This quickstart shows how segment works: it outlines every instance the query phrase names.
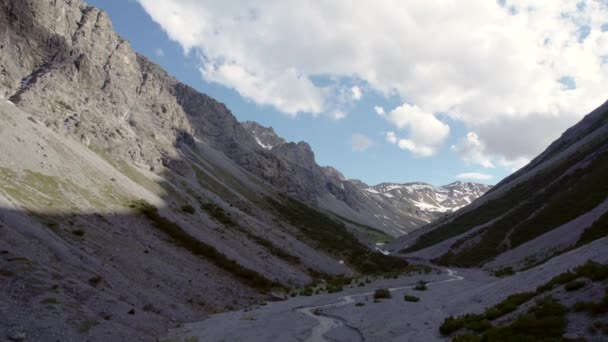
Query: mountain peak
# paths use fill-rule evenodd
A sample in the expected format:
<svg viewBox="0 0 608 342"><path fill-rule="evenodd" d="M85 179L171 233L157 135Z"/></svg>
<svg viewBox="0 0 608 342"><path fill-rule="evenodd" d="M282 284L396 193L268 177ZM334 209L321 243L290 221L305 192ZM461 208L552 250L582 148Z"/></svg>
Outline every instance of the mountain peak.
<svg viewBox="0 0 608 342"><path fill-rule="evenodd" d="M275 147L286 142L284 139L277 135L272 127L265 127L254 121L246 121L241 123L241 126L252 136L259 146L267 150L270 150Z"/></svg>

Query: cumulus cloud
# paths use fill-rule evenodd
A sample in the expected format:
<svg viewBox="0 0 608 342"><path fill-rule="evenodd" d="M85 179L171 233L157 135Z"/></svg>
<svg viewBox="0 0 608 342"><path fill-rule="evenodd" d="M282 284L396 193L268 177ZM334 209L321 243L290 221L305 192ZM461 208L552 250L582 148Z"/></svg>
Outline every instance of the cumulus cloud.
<svg viewBox="0 0 608 342"><path fill-rule="evenodd" d="M474 164L480 165L486 168L493 168L494 164L486 154L485 151L485 145L479 138L477 134L473 132L469 132L466 136L460 140L458 144L451 146L451 150L461 156L461 158L467 162Z"/></svg>
<svg viewBox="0 0 608 342"><path fill-rule="evenodd" d="M361 88L357 86L353 86L352 88L351 86L351 95L353 100L357 101L361 99L363 94Z"/></svg>
<svg viewBox="0 0 608 342"><path fill-rule="evenodd" d="M383 116L385 113L385 111L383 107L379 106L374 106L374 110L378 115Z"/></svg>
<svg viewBox="0 0 608 342"><path fill-rule="evenodd" d="M371 139L364 135L359 133L355 133L351 135L351 142L352 150L358 152L364 152L370 147L373 145L373 141Z"/></svg>
<svg viewBox="0 0 608 342"><path fill-rule="evenodd" d="M389 131L390 132L386 132L385 137L386 141L392 144L397 144L398 140L398 139L395 132Z"/></svg>
<svg viewBox="0 0 608 342"><path fill-rule="evenodd" d="M398 128L408 132L408 139L401 139L396 143L401 149L411 151L416 157L429 157L436 153L438 146L446 139L449 134L450 130L449 126L439 120L431 113L425 112L419 107L407 104L402 105L387 113L377 111L377 113Z"/></svg>
<svg viewBox="0 0 608 342"><path fill-rule="evenodd" d="M448 1L444 0L406 1L379 0L356 4L346 0L302 2L255 0L248 3L204 0L139 0L140 4L185 51L200 56L202 76L208 81L231 87L255 103L272 106L288 114L306 113L331 115L341 108L335 104L336 89L361 84L369 92L400 98L402 102L431 114L444 113L477 134L487 156L504 157L509 162L537 155L545 145L605 99L604 85L608 82L608 33L601 29L608 17L608 6L605 1L585 1L583 6L573 0L517 0L499 1L477 0ZM411 135L403 146L421 146L434 150L436 146L422 143ZM327 78L328 82L316 82L319 76ZM351 91L353 101L357 96Z"/></svg>
<svg viewBox="0 0 608 342"><path fill-rule="evenodd" d="M493 176L489 174L473 172L468 172L470 173L463 173L456 175L456 178L459 179L480 180L488 180L493 178Z"/></svg>

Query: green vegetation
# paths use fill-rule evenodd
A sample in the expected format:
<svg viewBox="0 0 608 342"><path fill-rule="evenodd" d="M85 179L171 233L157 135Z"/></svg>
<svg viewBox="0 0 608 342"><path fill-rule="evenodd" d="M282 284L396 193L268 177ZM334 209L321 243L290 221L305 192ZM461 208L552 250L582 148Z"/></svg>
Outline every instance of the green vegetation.
<svg viewBox="0 0 608 342"><path fill-rule="evenodd" d="M548 296L539 301L524 314L520 315L512 324L495 328L490 322L515 311L523 304L559 285L565 285L566 290L571 286L570 292L581 288L580 284L572 285L580 278L587 278L593 281L602 281L608 279L608 265L603 265L590 261L576 268L572 271L565 272L553 278L545 284L538 287L535 292L526 292L511 295L496 305L488 308L481 314L468 314L457 317L448 317L439 328L441 335L449 335L462 329L482 334L481 336L471 333L455 337L453 341L535 341L546 332L548 340L562 335L566 325L565 314L568 310L554 299ZM608 313L608 289L605 296L600 303L586 302L577 303L574 307L574 311L587 311L594 315Z"/></svg>
<svg viewBox="0 0 608 342"><path fill-rule="evenodd" d="M58 299L51 297L50 298L46 298L40 302L42 303L40 304L50 304L55 305L60 303Z"/></svg>
<svg viewBox="0 0 608 342"><path fill-rule="evenodd" d="M195 213L195 209L192 205L188 204L185 204L181 206L181 211L188 214L193 214Z"/></svg>
<svg viewBox="0 0 608 342"><path fill-rule="evenodd" d="M413 289L417 291L425 291L427 290L427 286L425 281L419 280L416 285Z"/></svg>
<svg viewBox="0 0 608 342"><path fill-rule="evenodd" d="M91 286L95 287L100 284L103 280L103 278L101 276L97 275L92 277L88 280L88 282Z"/></svg>
<svg viewBox="0 0 608 342"><path fill-rule="evenodd" d="M575 248L592 242L598 239L608 236L608 213L604 213L601 217L596 220L590 227L585 230L577 242Z"/></svg>
<svg viewBox="0 0 608 342"><path fill-rule="evenodd" d="M205 203L201 204L201 209L206 212L209 216L218 222L226 226L233 227L237 225L236 223L223 208L214 203L208 202L210 203Z"/></svg>
<svg viewBox="0 0 608 342"><path fill-rule="evenodd" d="M78 327L78 331L81 333L87 333L89 330L95 326L99 325L99 322L92 320L85 320L87 321L83 321Z"/></svg>
<svg viewBox="0 0 608 342"><path fill-rule="evenodd" d="M509 266L509 267L502 268L495 271L494 272L494 276L499 277L506 277L515 274L515 272L513 268Z"/></svg>
<svg viewBox="0 0 608 342"><path fill-rule="evenodd" d="M184 248L196 255L214 263L215 265L239 278L242 282L263 293L267 293L273 288L281 288L281 285L268 279L256 272L242 266L233 260L230 259L213 247L196 239L183 230L180 226L160 215L155 207L143 201L131 203L131 207L137 210L151 221L155 227L170 237L175 244Z"/></svg>
<svg viewBox="0 0 608 342"><path fill-rule="evenodd" d="M496 220L485 229L476 243L457 252L450 251L434 261L440 264L467 267L477 266L491 260L509 248L514 248L570 221L594 208L608 197L608 183L603 180L608 171L608 152L591 161L585 168L580 168L559 178L559 180L549 184L543 191L537 191L524 200L511 203L522 203L502 216L498 215ZM593 239L605 233L606 227L601 227L601 223L586 234L585 240Z"/></svg>
<svg viewBox="0 0 608 342"><path fill-rule="evenodd" d="M274 209L277 214L286 220L292 225L300 230L304 237L315 244L320 249L330 254L345 260L349 265L366 274L377 274L402 271L406 269L408 263L404 260L372 251L363 245L346 229L343 223L334 221L326 215L298 201L286 196L281 196L281 202L271 198L265 198L268 205Z"/></svg>
<svg viewBox="0 0 608 342"><path fill-rule="evenodd" d="M201 203L201 208L213 219L227 227L236 229L247 236L247 237L266 249L272 254L292 264L300 264L301 261L299 257L291 255L268 240L254 234L238 225L223 208L214 203L209 202L207 203Z"/></svg>
<svg viewBox="0 0 608 342"><path fill-rule="evenodd" d="M81 237L85 235L85 231L81 229L75 229L77 230L73 230L72 233L73 234L77 236Z"/></svg>
<svg viewBox="0 0 608 342"><path fill-rule="evenodd" d="M574 291L578 290L582 288L586 285L586 282L584 281L577 280L567 283L564 287L564 289L567 291Z"/></svg>
<svg viewBox="0 0 608 342"><path fill-rule="evenodd" d="M404 300L407 302L418 302L419 300L419 298L415 296L409 295L404 295Z"/></svg>
<svg viewBox="0 0 608 342"><path fill-rule="evenodd" d="M391 294L389 290L387 289L377 289L374 293L374 299L379 300L377 299L391 298Z"/></svg>
<svg viewBox="0 0 608 342"><path fill-rule="evenodd" d="M502 195L485 203L479 207L456 217L451 222L441 225L436 229L420 236L416 243L401 252L406 253L416 251L436 244L452 237L465 233L471 229L494 220L484 231L456 242L460 246L467 240L475 242L458 253L447 253L436 261L441 263L468 267L478 265L495 257L506 249L515 247L565 223L596 206L608 196L608 184L602 181L602 175L608 173L608 154L601 155L584 168L568 174L566 171L608 141L608 137L585 145L580 152L549 167L508 190ZM513 203L521 203L517 207L513 208ZM507 242L507 233L511 233Z"/></svg>
<svg viewBox="0 0 608 342"><path fill-rule="evenodd" d="M578 312L585 311L589 313L594 316L601 315L608 313L608 288L605 290L605 294L601 301L596 303L597 302L577 302L574 306L574 310Z"/></svg>

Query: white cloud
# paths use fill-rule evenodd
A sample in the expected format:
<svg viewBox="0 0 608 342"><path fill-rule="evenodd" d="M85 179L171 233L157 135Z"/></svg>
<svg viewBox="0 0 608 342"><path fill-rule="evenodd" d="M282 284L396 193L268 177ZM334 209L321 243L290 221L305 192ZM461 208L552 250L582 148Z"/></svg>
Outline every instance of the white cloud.
<svg viewBox="0 0 608 342"><path fill-rule="evenodd" d="M374 110L376 113L377 114L381 116L385 115L385 111L383 107L379 106L374 106Z"/></svg>
<svg viewBox="0 0 608 342"><path fill-rule="evenodd" d="M485 149L484 154L511 161L536 155L564 130L606 99L604 86L608 81L608 33L600 28L608 19L608 6L605 1L585 1L582 7L575 0L508 0L508 7L491 0L368 1L352 6L352 1L301 1L255 0L248 2L197 0L139 0L143 7L184 50L200 55L202 75L207 81L216 82L232 88L256 103L272 106L291 115L302 112L330 115L342 105L336 103L336 90L356 84L363 85L366 91L397 98L428 113L444 113L477 134ZM565 78L572 79L577 88L566 87L559 81ZM408 139L417 147L421 143L410 135ZM582 27L589 27L589 35L581 36ZM325 78L323 82L312 82L319 77ZM431 150L437 146L421 144Z"/></svg>
<svg viewBox="0 0 608 342"><path fill-rule="evenodd" d="M163 57L165 54L163 49L159 47L154 50L154 54L158 57Z"/></svg>
<svg viewBox="0 0 608 342"><path fill-rule="evenodd" d="M489 174L473 172L468 172L470 173L462 173L457 175L456 178L460 179L479 180L488 180L493 178L493 176Z"/></svg>
<svg viewBox="0 0 608 342"><path fill-rule="evenodd" d="M451 150L456 153L465 161L472 164L476 164L482 166L486 168L491 168L495 167L489 156L486 155L485 150L485 145L479 138L477 134L473 132L468 132L466 137L461 139L458 144L451 146Z"/></svg>
<svg viewBox="0 0 608 342"><path fill-rule="evenodd" d="M362 134L358 133L354 133L351 137L351 142L352 150L358 152L364 152L370 147L374 144L372 140L366 136Z"/></svg>
<svg viewBox="0 0 608 342"><path fill-rule="evenodd" d="M438 146L446 139L449 134L450 130L449 126L439 120L431 113L425 112L418 107L406 104L393 109L390 113L378 114L400 129L409 131L409 139L402 139L397 143L401 149L411 151L415 156L422 157L429 157L436 153Z"/></svg>
<svg viewBox="0 0 608 342"><path fill-rule="evenodd" d="M395 132L389 131L390 132L386 132L385 137L386 141L392 144L397 144L398 140L398 139Z"/></svg>
<svg viewBox="0 0 608 342"><path fill-rule="evenodd" d="M351 86L351 95L353 100L357 101L361 99L363 94L361 88L357 86L353 86L352 88Z"/></svg>

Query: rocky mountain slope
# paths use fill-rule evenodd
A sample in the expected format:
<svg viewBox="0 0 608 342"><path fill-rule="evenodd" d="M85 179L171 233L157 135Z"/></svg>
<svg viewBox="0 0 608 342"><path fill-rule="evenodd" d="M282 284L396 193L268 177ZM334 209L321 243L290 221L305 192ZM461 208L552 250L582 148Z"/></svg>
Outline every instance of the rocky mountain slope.
<svg viewBox="0 0 608 342"><path fill-rule="evenodd" d="M181 322L205 318L209 313L240 307L268 299L271 293L282 293L301 287L315 279L403 270L406 262L370 250L376 240L389 238L382 232L312 208L317 197L311 189L325 185L315 183L310 170L263 149L222 104L180 82L130 48L130 44L114 32L107 14L78 0L4 0L0 2L0 206L0 337L20 338L23 331L29 340L79 341L94 336L94 340L152 340L160 332Z"/></svg>
<svg viewBox="0 0 608 342"><path fill-rule="evenodd" d="M482 266L492 269L520 270L529 268L562 253L589 243L608 234L608 182L605 177L608 172L608 103L605 103L567 131L528 165L503 181L471 205L394 243L392 248L414 256L432 259L441 264L469 267Z"/></svg>
<svg viewBox="0 0 608 342"><path fill-rule="evenodd" d="M261 126L254 122L249 121L241 124L259 145L281 159L297 165L309 171L310 183L322 185L311 190L317 205L340 216L352 218L367 225L377 228L392 236L401 236L435 220L447 213L455 211L469 204L489 190L492 186L467 182L455 182L445 186L437 187L423 183L409 183L405 184L387 183L370 186L358 180L347 179L337 170L329 166L321 167L316 163L314 153L309 145L304 142L295 143L286 141L275 133L274 129Z"/></svg>

